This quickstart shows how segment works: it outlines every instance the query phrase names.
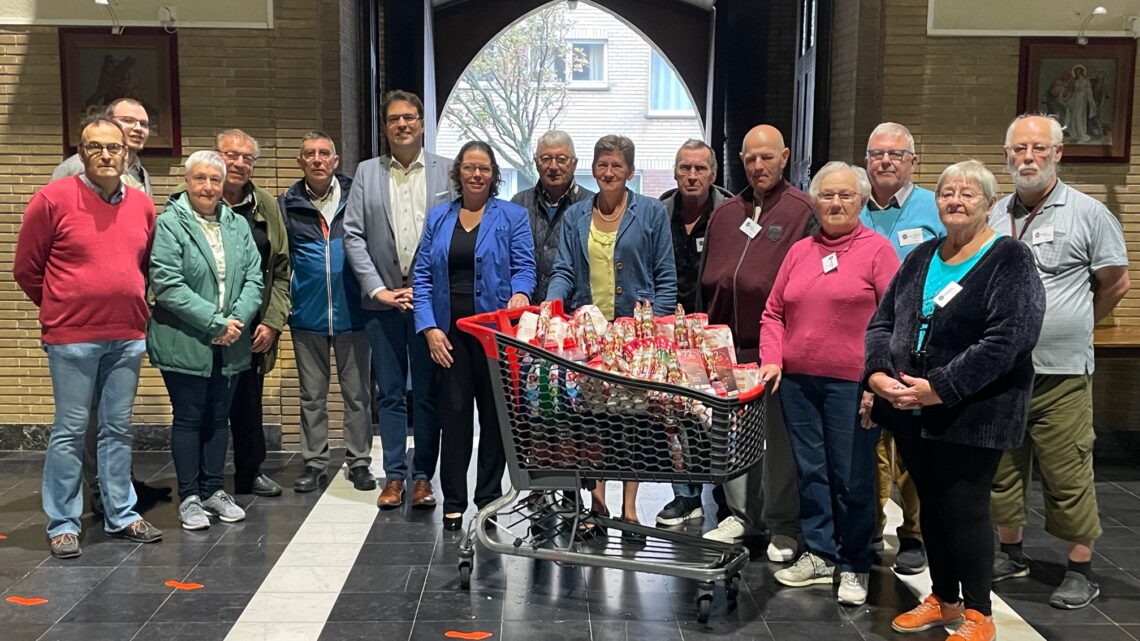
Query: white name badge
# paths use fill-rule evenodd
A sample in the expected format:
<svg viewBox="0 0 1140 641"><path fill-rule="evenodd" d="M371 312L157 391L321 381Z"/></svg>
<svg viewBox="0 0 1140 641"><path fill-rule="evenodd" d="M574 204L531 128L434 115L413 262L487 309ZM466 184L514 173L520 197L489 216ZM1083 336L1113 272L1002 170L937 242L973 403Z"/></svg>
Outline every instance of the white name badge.
<svg viewBox="0 0 1140 641"><path fill-rule="evenodd" d="M1032 244L1035 245L1054 241L1054 229L1051 225L1050 226L1042 227L1033 230L1031 240Z"/></svg>
<svg viewBox="0 0 1140 641"><path fill-rule="evenodd" d="M838 259L836 253L832 253L822 258L822 264L823 272L827 273L834 270L838 267Z"/></svg>
<svg viewBox="0 0 1140 641"><path fill-rule="evenodd" d="M704 247L705 243L705 238L696 238L695 241L696 249L699 253L703 252Z"/></svg>
<svg viewBox="0 0 1140 641"><path fill-rule="evenodd" d="M940 308L945 307L963 288L957 283L952 281L944 287L934 298L935 305Z"/></svg>
<svg viewBox="0 0 1140 641"><path fill-rule="evenodd" d="M899 246L903 247L920 244L924 241L922 228L913 228L898 231L897 233Z"/></svg>
<svg viewBox="0 0 1140 641"><path fill-rule="evenodd" d="M740 227L740 230L752 240L761 230L761 225L751 218L747 218Z"/></svg>

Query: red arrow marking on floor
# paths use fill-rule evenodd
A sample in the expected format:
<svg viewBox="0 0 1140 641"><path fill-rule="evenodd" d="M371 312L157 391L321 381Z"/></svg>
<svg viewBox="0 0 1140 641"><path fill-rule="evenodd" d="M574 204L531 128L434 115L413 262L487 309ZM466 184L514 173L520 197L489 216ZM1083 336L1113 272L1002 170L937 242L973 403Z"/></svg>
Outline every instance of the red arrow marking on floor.
<svg viewBox="0 0 1140 641"><path fill-rule="evenodd" d="M472 632L462 632L451 630L453 631L447 631L444 635L445 637L462 639L472 641L479 641L494 636L491 632L482 631Z"/></svg>
<svg viewBox="0 0 1140 641"><path fill-rule="evenodd" d="M6 598L6 601L12 603L23 606L34 606L41 605L48 602L48 600L43 598L29 598L17 596L11 596Z"/></svg>
<svg viewBox="0 0 1140 641"><path fill-rule="evenodd" d="M6 539L8 538L6 535L0 534L0 541L8 540Z"/></svg>
<svg viewBox="0 0 1140 641"><path fill-rule="evenodd" d="M203 588L205 585L198 583L185 583L173 580L169 580L164 583L166 586L180 590L197 590Z"/></svg>

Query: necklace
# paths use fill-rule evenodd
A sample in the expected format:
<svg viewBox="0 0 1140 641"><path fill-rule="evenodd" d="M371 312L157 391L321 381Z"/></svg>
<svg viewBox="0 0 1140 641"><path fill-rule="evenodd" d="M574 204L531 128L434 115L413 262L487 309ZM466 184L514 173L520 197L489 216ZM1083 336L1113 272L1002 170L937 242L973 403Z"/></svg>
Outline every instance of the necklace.
<svg viewBox="0 0 1140 641"><path fill-rule="evenodd" d="M619 203L612 214L608 215L602 213L599 204L599 197L595 195L593 211L602 222L611 223L618 221L623 216L627 206L627 194L623 194L622 200Z"/></svg>
<svg viewBox="0 0 1140 641"><path fill-rule="evenodd" d="M622 217L624 213L624 209L619 210L614 214L607 216L605 214L601 213L600 209L595 209L597 216L604 222L610 223L614 222L618 220Z"/></svg>

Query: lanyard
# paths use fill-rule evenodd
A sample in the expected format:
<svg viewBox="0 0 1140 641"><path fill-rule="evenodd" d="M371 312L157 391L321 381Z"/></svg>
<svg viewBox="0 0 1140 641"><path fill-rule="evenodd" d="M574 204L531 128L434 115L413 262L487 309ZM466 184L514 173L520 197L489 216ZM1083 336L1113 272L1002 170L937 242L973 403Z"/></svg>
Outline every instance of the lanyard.
<svg viewBox="0 0 1140 641"><path fill-rule="evenodd" d="M1011 232L1011 236L1015 237L1018 240L1022 240L1025 233L1034 219L1043 207L1047 199L1049 194L1047 194L1032 210L1027 217L1024 225L1021 230L1020 234L1017 233L1015 219L1012 212L1010 212Z"/></svg>

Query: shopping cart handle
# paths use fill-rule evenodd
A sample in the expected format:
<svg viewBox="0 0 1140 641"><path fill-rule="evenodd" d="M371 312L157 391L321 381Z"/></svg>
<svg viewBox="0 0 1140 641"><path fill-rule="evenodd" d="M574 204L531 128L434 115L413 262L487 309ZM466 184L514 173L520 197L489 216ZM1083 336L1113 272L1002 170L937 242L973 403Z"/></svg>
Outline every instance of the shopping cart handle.
<svg viewBox="0 0 1140 641"><path fill-rule="evenodd" d="M458 319L456 323L457 328L475 337L481 344L488 358L498 358L495 336L497 332L507 333L525 312L539 313L540 309L537 305L512 309L503 309ZM554 300L551 305L551 315L564 317L562 301Z"/></svg>

